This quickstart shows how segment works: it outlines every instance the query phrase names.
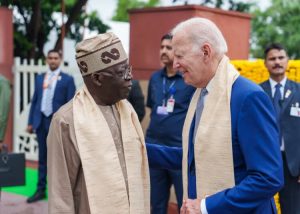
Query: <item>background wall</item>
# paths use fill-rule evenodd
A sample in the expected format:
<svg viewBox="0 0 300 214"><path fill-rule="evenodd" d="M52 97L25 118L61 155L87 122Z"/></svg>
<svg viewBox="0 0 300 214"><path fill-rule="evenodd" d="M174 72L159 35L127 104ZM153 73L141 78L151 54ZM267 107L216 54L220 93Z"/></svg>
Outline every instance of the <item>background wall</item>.
<svg viewBox="0 0 300 214"><path fill-rule="evenodd" d="M139 79L145 98L147 97L147 93L148 81L152 73L160 68L161 66L159 59L160 40L163 35L171 31L172 28L178 23L189 18L196 17L202 17L207 18L215 22L222 32L228 44L229 51L228 56L232 59L248 59L249 53L250 26L251 16L240 12L226 11L202 6L190 5L185 6L179 6L141 9L134 9L129 11L130 17L130 35L129 56L130 62L133 67L133 75L135 79ZM150 110L147 107L145 119L141 122L144 132L148 126Z"/></svg>
<svg viewBox="0 0 300 214"><path fill-rule="evenodd" d="M251 16L243 13L210 8L202 6L190 5L186 6L181 6L167 7L130 10L130 36L129 57L134 70L134 74L135 78L144 80L149 79L152 72L160 67L159 56L160 40L163 35L171 31L172 28L178 23L189 18L196 17L202 17L207 18L215 22L222 32L228 44L229 51L228 56L232 59L248 59L249 51L250 27Z"/></svg>

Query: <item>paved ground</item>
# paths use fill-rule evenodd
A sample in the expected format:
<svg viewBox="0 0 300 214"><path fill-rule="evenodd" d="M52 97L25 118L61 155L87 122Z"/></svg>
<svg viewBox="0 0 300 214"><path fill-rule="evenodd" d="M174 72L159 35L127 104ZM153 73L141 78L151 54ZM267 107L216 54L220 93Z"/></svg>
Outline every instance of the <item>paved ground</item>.
<svg viewBox="0 0 300 214"><path fill-rule="evenodd" d="M0 205L0 214L48 214L47 207L49 202L45 201L41 201L31 204L27 204L26 201L26 197L14 194L3 192L1 192ZM173 203L170 203L169 206L168 214L177 214L177 205Z"/></svg>
<svg viewBox="0 0 300 214"><path fill-rule="evenodd" d="M41 201L31 204L27 204L26 202L26 198L23 196L18 195L4 192L1 192L0 205L0 214L48 214L47 208L48 206L48 202L46 201Z"/></svg>

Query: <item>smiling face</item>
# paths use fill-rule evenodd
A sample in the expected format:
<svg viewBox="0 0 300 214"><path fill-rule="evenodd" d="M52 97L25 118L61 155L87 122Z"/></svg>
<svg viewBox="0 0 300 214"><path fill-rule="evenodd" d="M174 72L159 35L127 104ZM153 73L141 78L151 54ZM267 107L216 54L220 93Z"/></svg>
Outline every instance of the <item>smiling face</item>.
<svg viewBox="0 0 300 214"><path fill-rule="evenodd" d="M285 76L285 72L287 68L288 62L288 57L285 51L286 50L272 49L266 54L265 63L265 65L269 72L271 78L278 82L280 82Z"/></svg>
<svg viewBox="0 0 300 214"><path fill-rule="evenodd" d="M195 87L202 87L206 86L207 82L207 78L206 74L207 68L206 64L204 60L204 53L200 46L193 45L189 38L183 32L179 32L173 37L172 42L174 53L174 61L173 65L174 69L179 70L183 75L184 80L186 83Z"/></svg>

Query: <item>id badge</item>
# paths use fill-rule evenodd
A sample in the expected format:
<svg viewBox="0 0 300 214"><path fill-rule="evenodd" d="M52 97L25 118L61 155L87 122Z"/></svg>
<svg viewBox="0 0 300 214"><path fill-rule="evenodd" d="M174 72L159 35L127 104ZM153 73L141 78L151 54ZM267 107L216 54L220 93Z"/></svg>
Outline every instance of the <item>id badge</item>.
<svg viewBox="0 0 300 214"><path fill-rule="evenodd" d="M169 98L167 102L167 112L169 112L170 113L174 111L175 99L173 98Z"/></svg>
<svg viewBox="0 0 300 214"><path fill-rule="evenodd" d="M300 117L300 108L298 107L291 107L290 112L290 116Z"/></svg>
<svg viewBox="0 0 300 214"><path fill-rule="evenodd" d="M157 114L160 115L168 115L167 107L165 106L158 106L157 109Z"/></svg>

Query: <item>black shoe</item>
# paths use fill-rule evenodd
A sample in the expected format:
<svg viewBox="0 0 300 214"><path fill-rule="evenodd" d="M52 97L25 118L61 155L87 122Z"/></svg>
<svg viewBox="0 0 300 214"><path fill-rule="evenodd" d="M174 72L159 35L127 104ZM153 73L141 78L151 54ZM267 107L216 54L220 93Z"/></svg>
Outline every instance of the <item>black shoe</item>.
<svg viewBox="0 0 300 214"><path fill-rule="evenodd" d="M39 190L35 192L33 196L32 196L27 199L27 203L32 203L46 198L46 196L45 191L43 191Z"/></svg>

